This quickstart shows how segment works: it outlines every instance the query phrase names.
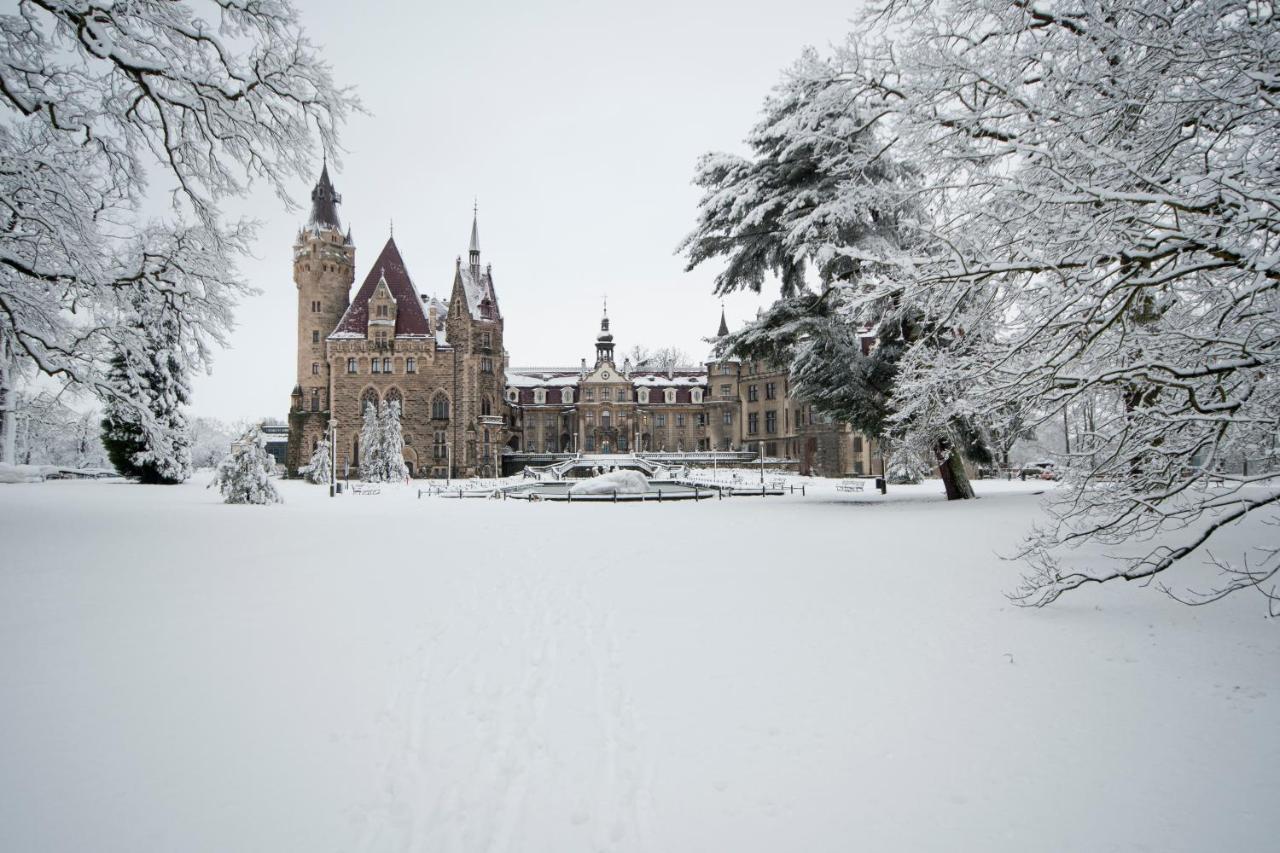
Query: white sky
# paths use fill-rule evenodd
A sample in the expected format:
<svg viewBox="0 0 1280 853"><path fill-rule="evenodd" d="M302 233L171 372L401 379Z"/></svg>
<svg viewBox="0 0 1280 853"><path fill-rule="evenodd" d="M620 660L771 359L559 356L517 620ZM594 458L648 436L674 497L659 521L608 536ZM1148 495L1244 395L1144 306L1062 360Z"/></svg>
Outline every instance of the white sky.
<svg viewBox="0 0 1280 853"><path fill-rule="evenodd" d="M397 242L418 288L448 298L455 257L467 249L473 197L478 198L483 261L492 264L513 365L569 364L590 356L605 293L620 352L635 343L679 346L700 358L719 320L719 300L711 293L712 266L687 274L673 250L694 222L698 191L690 183L696 158L707 150L739 151L769 89L806 44L824 47L844 36L858 4L825 0L608 3L604 2L348 2L299 0L309 34L323 49L339 82L354 85L371 114L354 117L345 130L343 164L330 172L343 199L339 216L354 230L358 287L394 223ZM310 183L295 187L300 208L291 212L265 190L231 211L263 220L255 255L241 268L262 294L241 304L229 349L218 354L211 375L195 377L193 411L226 419L284 414L295 378L296 291L291 278L291 243L309 205ZM732 296L725 304L732 328L775 295Z"/></svg>

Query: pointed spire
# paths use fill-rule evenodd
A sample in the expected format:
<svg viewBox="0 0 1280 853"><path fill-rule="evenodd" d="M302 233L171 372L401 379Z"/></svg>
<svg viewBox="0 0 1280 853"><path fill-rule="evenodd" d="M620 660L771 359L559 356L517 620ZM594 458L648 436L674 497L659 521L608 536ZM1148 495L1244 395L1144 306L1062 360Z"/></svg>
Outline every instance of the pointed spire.
<svg viewBox="0 0 1280 853"><path fill-rule="evenodd" d="M337 205L341 203L341 195L337 193L332 184L327 169L327 158L326 156L321 174L311 194L312 208L308 226L330 228L341 231L339 219L337 213Z"/></svg>
<svg viewBox="0 0 1280 853"><path fill-rule="evenodd" d="M480 262L480 248L478 232L478 202L473 205L473 221L472 225L469 249L469 264L472 275L474 279L479 279L481 267Z"/></svg>
<svg viewBox="0 0 1280 853"><path fill-rule="evenodd" d="M721 338L725 337L729 334L723 304L722 305L722 309L719 328L718 329L716 337Z"/></svg>

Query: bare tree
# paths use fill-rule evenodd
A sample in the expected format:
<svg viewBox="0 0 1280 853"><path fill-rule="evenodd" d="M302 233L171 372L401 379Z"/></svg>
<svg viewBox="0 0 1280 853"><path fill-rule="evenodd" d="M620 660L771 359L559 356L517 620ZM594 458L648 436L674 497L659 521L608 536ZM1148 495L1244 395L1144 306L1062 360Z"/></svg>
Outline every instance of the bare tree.
<svg viewBox="0 0 1280 853"><path fill-rule="evenodd" d="M230 326L233 304L250 289L235 271L234 258L247 250L254 232L252 222L223 223L218 210L223 199L242 194L252 180L264 180L287 202L286 181L314 169L313 128L326 151L335 149L337 127L357 104L349 92L336 88L287 0L180 3L152 0L96 5L68 0L19 0L15 14L0 16L0 269L0 398L10 402L13 361L135 407L147 429L160 429L141 404L106 376L109 355L141 345L128 321L139 291L155 293L183 312L182 364L202 368ZM168 222L145 217L141 208L149 192L168 192L172 212Z"/></svg>
<svg viewBox="0 0 1280 853"><path fill-rule="evenodd" d="M635 369L658 370L663 371L677 367L689 365L693 363L691 356L684 350L676 346L669 346L652 349L646 346L637 344L632 346L626 353L626 357Z"/></svg>

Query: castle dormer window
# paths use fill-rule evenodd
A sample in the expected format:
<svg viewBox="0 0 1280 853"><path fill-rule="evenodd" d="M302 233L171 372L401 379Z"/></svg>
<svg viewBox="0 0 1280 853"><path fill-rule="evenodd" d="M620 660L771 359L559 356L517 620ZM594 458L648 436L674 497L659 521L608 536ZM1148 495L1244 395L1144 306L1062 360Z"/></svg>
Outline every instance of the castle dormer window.
<svg viewBox="0 0 1280 853"><path fill-rule="evenodd" d="M641 388L638 392L638 402L642 404L647 404L650 402L649 397L649 389L645 388Z"/></svg>
<svg viewBox="0 0 1280 853"><path fill-rule="evenodd" d="M703 401L703 390L696 388L691 390L691 396L693 404L701 404Z"/></svg>
<svg viewBox="0 0 1280 853"><path fill-rule="evenodd" d="M676 401L676 389L665 389L664 396L665 402L668 404L674 404Z"/></svg>
<svg viewBox="0 0 1280 853"><path fill-rule="evenodd" d="M546 403L546 393L545 389L539 388L534 390L534 403L541 405Z"/></svg>
<svg viewBox="0 0 1280 853"><path fill-rule="evenodd" d="M563 388L561 394L561 403L567 405L573 403L573 388Z"/></svg>

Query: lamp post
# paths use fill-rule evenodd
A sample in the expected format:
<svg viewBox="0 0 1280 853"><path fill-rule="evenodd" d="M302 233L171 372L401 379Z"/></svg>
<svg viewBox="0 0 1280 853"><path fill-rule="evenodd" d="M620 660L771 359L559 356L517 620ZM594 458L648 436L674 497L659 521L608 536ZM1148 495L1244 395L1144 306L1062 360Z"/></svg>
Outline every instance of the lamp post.
<svg viewBox="0 0 1280 853"><path fill-rule="evenodd" d="M330 435L331 476L329 485L330 497L334 497L336 493L336 472L337 452L336 441L337 431L336 420L331 420L329 431Z"/></svg>
<svg viewBox="0 0 1280 853"><path fill-rule="evenodd" d="M763 440L761 440L758 445L760 468L760 481L763 489L764 481L764 449L765 445Z"/></svg>

